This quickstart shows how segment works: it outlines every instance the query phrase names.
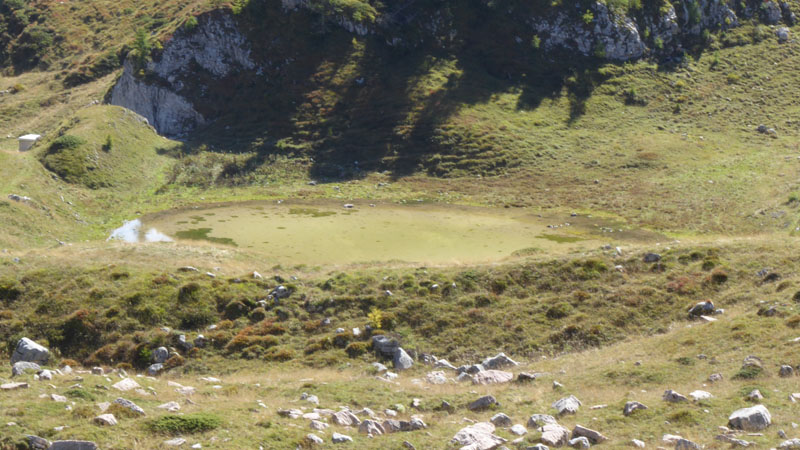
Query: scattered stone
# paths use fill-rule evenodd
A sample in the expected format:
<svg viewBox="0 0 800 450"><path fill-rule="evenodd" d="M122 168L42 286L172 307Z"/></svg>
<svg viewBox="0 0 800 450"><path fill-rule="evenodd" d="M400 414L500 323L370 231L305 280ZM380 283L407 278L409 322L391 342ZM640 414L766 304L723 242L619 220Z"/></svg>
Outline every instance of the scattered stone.
<svg viewBox="0 0 800 450"><path fill-rule="evenodd" d="M199 269L196 268L192 266L185 266L178 268L178 271L181 272L199 272Z"/></svg>
<svg viewBox="0 0 800 450"><path fill-rule="evenodd" d="M416 450L415 446L409 442L408 441L404 441L403 444L403 446L410 450Z"/></svg>
<svg viewBox="0 0 800 450"><path fill-rule="evenodd" d="M367 419L361 422L358 428L359 433L365 434L373 436L385 434L385 430L381 424L376 421Z"/></svg>
<svg viewBox="0 0 800 450"><path fill-rule="evenodd" d="M786 440L779 445L778 448L784 450L800 450L800 439L795 438L795 439Z"/></svg>
<svg viewBox="0 0 800 450"><path fill-rule="evenodd" d="M353 441L352 437L334 432L332 436L332 442L335 444L341 443L354 442Z"/></svg>
<svg viewBox="0 0 800 450"><path fill-rule="evenodd" d="M794 370L792 366L788 365L782 365L779 370L779 376L782 377L791 377L793 374Z"/></svg>
<svg viewBox="0 0 800 450"><path fill-rule="evenodd" d="M490 408L497 403L496 399L491 395L487 395L479 398L470 404L468 405L468 409L472 411L481 411Z"/></svg>
<svg viewBox="0 0 800 450"><path fill-rule="evenodd" d="M645 442L638 439L633 439L631 442L632 445L637 448L646 448L646 446Z"/></svg>
<svg viewBox="0 0 800 450"><path fill-rule="evenodd" d="M495 426L487 422L481 422L466 427L457 432L451 442L463 446L463 448L478 450L489 449L494 449L506 442L506 440L493 434L495 430Z"/></svg>
<svg viewBox="0 0 800 450"><path fill-rule="evenodd" d="M401 421L393 419L388 419L381 423L386 433L391 433L400 432L402 429Z"/></svg>
<svg viewBox="0 0 800 450"><path fill-rule="evenodd" d="M283 285L279 285L268 294L273 298L276 299L282 299L287 298L291 295L291 291L284 286Z"/></svg>
<svg viewBox="0 0 800 450"><path fill-rule="evenodd" d="M715 310L714 304L710 300L708 301L700 302L689 308L689 315L697 317L698 316L713 314Z"/></svg>
<svg viewBox="0 0 800 450"><path fill-rule="evenodd" d="M531 447L527 447L527 449L525 450L550 450L548 449L550 448L543 444L537 444Z"/></svg>
<svg viewBox="0 0 800 450"><path fill-rule="evenodd" d="M553 416L549 415L541 414L534 414L528 419L527 426L530 428L538 428L548 424L557 424L557 420Z"/></svg>
<svg viewBox="0 0 800 450"><path fill-rule="evenodd" d="M520 436L527 434L527 429L521 424L516 424L511 427L510 432L515 435Z"/></svg>
<svg viewBox="0 0 800 450"><path fill-rule="evenodd" d="M687 439L682 438L677 440L675 444L675 450L692 450L696 449L698 450L702 448L699 445Z"/></svg>
<svg viewBox="0 0 800 450"><path fill-rule="evenodd" d="M497 413L489 420L492 424L498 427L509 427L512 425L512 421L509 416L503 413Z"/></svg>
<svg viewBox="0 0 800 450"><path fill-rule="evenodd" d="M94 418L94 423L103 426L113 426L117 425L117 421L113 414L103 414Z"/></svg>
<svg viewBox="0 0 800 450"><path fill-rule="evenodd" d="M164 368L164 365L161 363L157 363L150 365L147 369L147 374L150 376L155 376L159 374Z"/></svg>
<svg viewBox="0 0 800 450"><path fill-rule="evenodd" d="M310 433L306 435L307 442L308 441L314 445L319 445L324 444L324 440L318 436L312 433Z"/></svg>
<svg viewBox="0 0 800 450"><path fill-rule="evenodd" d="M751 355L751 356L746 357L743 362L742 369L752 368L755 367L759 368L763 368L763 363L760 358Z"/></svg>
<svg viewBox="0 0 800 450"><path fill-rule="evenodd" d="M746 399L750 401L759 401L763 399L764 398L763 396L758 389L753 389L746 397Z"/></svg>
<svg viewBox="0 0 800 450"><path fill-rule="evenodd" d="M461 374L465 373L468 374L473 375L482 371L486 369L480 364L472 364L474 365L466 366L461 366L456 369L457 373Z"/></svg>
<svg viewBox="0 0 800 450"><path fill-rule="evenodd" d="M12 390L28 388L29 387L28 383L22 382L18 382L16 383L8 383L0 385L0 390Z"/></svg>
<svg viewBox="0 0 800 450"><path fill-rule="evenodd" d="M672 390L666 390L661 398L665 401L675 403L688 401L687 397Z"/></svg>
<svg viewBox="0 0 800 450"><path fill-rule="evenodd" d="M181 409L180 404L174 401L170 401L172 402L165 403L158 406L157 407L157 408L162 409L164 409L170 412L176 412L180 410Z"/></svg>
<svg viewBox="0 0 800 450"><path fill-rule="evenodd" d="M539 374L523 372L522 372L517 375L517 382L522 383L530 382L534 381L538 378Z"/></svg>
<svg viewBox="0 0 800 450"><path fill-rule="evenodd" d="M144 410L133 402L120 397L120 398L115 399L112 403L120 405L136 414L143 416L146 415Z"/></svg>
<svg viewBox="0 0 800 450"><path fill-rule="evenodd" d="M457 370L457 368L450 363L450 362L445 359L438 359L433 364L434 368L444 368L452 370Z"/></svg>
<svg viewBox="0 0 800 450"><path fill-rule="evenodd" d="M480 364L486 369L497 369L509 366L518 366L519 364L507 356L503 353L499 353L499 354L493 357L487 358Z"/></svg>
<svg viewBox="0 0 800 450"><path fill-rule="evenodd" d="M680 436L668 434L664 434L662 437L662 442L667 443L665 444L676 445L679 440L684 439Z"/></svg>
<svg viewBox="0 0 800 450"><path fill-rule="evenodd" d="M570 438L570 431L566 428L558 424L545 424L540 430L542 434L540 440L546 445L556 447L560 447L567 444Z"/></svg>
<svg viewBox="0 0 800 450"><path fill-rule="evenodd" d="M102 367L93 367L91 370L91 374L94 375L100 375L100 376L104 375L104 371Z"/></svg>
<svg viewBox="0 0 800 450"><path fill-rule="evenodd" d="M311 420L310 423L310 428L317 431L322 431L326 429L329 425L325 423L318 420Z"/></svg>
<svg viewBox="0 0 800 450"><path fill-rule="evenodd" d="M564 385L559 382L554 380L552 384L553 391L554 390L559 390L564 388Z"/></svg>
<svg viewBox="0 0 800 450"><path fill-rule="evenodd" d="M649 408L647 406L639 402L634 401L630 401L625 404L623 411L623 416L630 416L634 411L639 410L645 410Z"/></svg>
<svg viewBox="0 0 800 450"><path fill-rule="evenodd" d="M343 426L355 426L360 424L362 422L353 413L348 410L344 410L333 414L332 416L332 420L336 425Z"/></svg>
<svg viewBox="0 0 800 450"><path fill-rule="evenodd" d="M689 394L693 401L697 402L698 401L709 399L713 397L713 395L708 392L700 390L695 390Z"/></svg>
<svg viewBox="0 0 800 450"><path fill-rule="evenodd" d="M141 387L136 381L130 378L126 378L111 386L118 390L123 392L133 390Z"/></svg>
<svg viewBox="0 0 800 450"><path fill-rule="evenodd" d="M16 348L10 359L12 365L19 361L32 362L42 365L46 364L49 359L49 350L26 337L24 337L18 341Z"/></svg>
<svg viewBox="0 0 800 450"><path fill-rule="evenodd" d="M42 370L38 364L32 362L24 361L20 361L13 364L12 369L12 373L11 378L21 375L28 371L38 372Z"/></svg>
<svg viewBox="0 0 800 450"><path fill-rule="evenodd" d="M599 444L609 439L599 432L582 426L577 424L572 431L572 437L584 437L588 439L592 444Z"/></svg>
<svg viewBox="0 0 800 450"><path fill-rule="evenodd" d="M395 351L393 357L393 362L395 370L401 371L402 370L406 370L412 367L413 363L413 359L399 346Z"/></svg>
<svg viewBox="0 0 800 450"><path fill-rule="evenodd" d="M589 440L585 437L578 437L572 439L568 441L568 445L571 447L576 448L590 448L591 444Z"/></svg>
<svg viewBox="0 0 800 450"><path fill-rule="evenodd" d="M163 442L163 445L173 447L177 447L181 446L186 443L186 439L182 438L175 438Z"/></svg>
<svg viewBox="0 0 800 450"><path fill-rule="evenodd" d="M429 372L426 376L426 381L430 384L439 385L448 383L448 379L445 373L441 371L435 371Z"/></svg>
<svg viewBox="0 0 800 450"><path fill-rule="evenodd" d="M570 395L569 397L563 398L553 403L552 406L554 408L558 411L558 416L569 414L575 414L578 410L582 403L574 396Z"/></svg>
<svg viewBox="0 0 800 450"><path fill-rule="evenodd" d="M643 258L644 263L652 263L660 261L661 257L661 255L656 253L646 253Z"/></svg>
<svg viewBox="0 0 800 450"><path fill-rule="evenodd" d="M56 394L51 394L50 397L53 401L60 403L65 403L67 402L67 398L64 396L63 396Z"/></svg>
<svg viewBox="0 0 800 450"><path fill-rule="evenodd" d="M733 436L725 434L715 436L716 440L730 444L733 446L747 447L754 444L751 442L739 439Z"/></svg>
<svg viewBox="0 0 800 450"><path fill-rule="evenodd" d="M788 28L786 27L781 27L776 31L776 35L778 39L779 42L783 43L788 41L789 39L790 32Z"/></svg>
<svg viewBox="0 0 800 450"><path fill-rule="evenodd" d="M376 371L378 373L382 373L388 371L388 368L384 365L378 362L374 362L373 364L372 362L372 366Z"/></svg>
<svg viewBox="0 0 800 450"><path fill-rule="evenodd" d="M486 370L476 373L472 378L474 384L486 385L491 384L500 384L510 382L513 380L513 373L497 370Z"/></svg>
<svg viewBox="0 0 800 450"><path fill-rule="evenodd" d="M723 376L719 373L714 373L709 376L708 381L713 383L718 382L723 380Z"/></svg>

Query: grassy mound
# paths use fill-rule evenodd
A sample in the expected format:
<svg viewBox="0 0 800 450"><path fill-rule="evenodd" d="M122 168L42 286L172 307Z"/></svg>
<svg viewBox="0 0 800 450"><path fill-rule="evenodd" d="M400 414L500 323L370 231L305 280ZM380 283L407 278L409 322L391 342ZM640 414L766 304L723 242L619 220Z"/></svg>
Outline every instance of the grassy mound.
<svg viewBox="0 0 800 450"><path fill-rule="evenodd" d="M222 424L222 420L215 414L203 413L193 413L195 414L177 415L169 415L160 417L148 423L147 426L152 432L167 434L199 433L216 429Z"/></svg>
<svg viewBox="0 0 800 450"><path fill-rule="evenodd" d="M45 167L70 183L81 184L93 189L114 187L128 189L145 185L152 181L164 167L168 159L158 155L157 150L170 148L174 144L161 137L138 116L122 108L110 106L96 106L81 110L58 130L58 137L42 145L46 149L39 155Z"/></svg>

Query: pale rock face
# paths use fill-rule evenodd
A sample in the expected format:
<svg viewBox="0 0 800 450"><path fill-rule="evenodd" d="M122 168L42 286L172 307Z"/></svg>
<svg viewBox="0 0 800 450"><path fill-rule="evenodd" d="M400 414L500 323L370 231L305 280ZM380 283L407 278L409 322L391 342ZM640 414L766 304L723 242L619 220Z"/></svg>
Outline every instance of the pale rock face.
<svg viewBox="0 0 800 450"><path fill-rule="evenodd" d="M760 431L768 427L771 423L771 416L767 408L762 405L758 405L748 408L740 409L732 413L729 419L729 425L731 428L749 431Z"/></svg>
<svg viewBox="0 0 800 450"><path fill-rule="evenodd" d="M172 137L181 136L207 122L203 116L182 93L185 86L182 79L191 79L191 74L197 66L217 79L225 78L234 70L253 70L257 67L250 57L250 48L245 37L238 31L232 18L226 14L201 19L198 27L191 32L181 33L167 43L159 59L148 63L146 69L148 73L161 79L158 84L150 84L136 76L134 68L130 61L125 62L123 75L112 90L111 104L127 108L145 117L152 126L161 134Z"/></svg>
<svg viewBox="0 0 800 450"><path fill-rule="evenodd" d="M604 3L596 2L590 8L594 17L592 24L587 24L564 13L559 13L552 17L532 19L533 28L541 39L545 50L553 50L559 48L580 53L585 56L593 55L598 48L602 49L606 58L620 61L641 58L644 54L646 47L633 21L627 17L614 15Z"/></svg>
<svg viewBox="0 0 800 450"><path fill-rule="evenodd" d="M11 363L12 365L20 361L30 362L40 364L46 364L49 358L49 350L46 348L27 338L20 339L14 352L11 357Z"/></svg>
<svg viewBox="0 0 800 450"><path fill-rule="evenodd" d="M495 430L495 426L487 422L481 422L461 429L450 442L463 446L462 448L466 448L478 450L485 450L494 449L506 442L506 440L493 434Z"/></svg>

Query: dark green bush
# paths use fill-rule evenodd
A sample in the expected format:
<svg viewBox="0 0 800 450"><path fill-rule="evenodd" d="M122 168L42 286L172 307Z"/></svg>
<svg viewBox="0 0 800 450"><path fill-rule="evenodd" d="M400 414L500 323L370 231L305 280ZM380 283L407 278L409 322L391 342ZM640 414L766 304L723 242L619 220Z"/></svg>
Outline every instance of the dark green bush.
<svg viewBox="0 0 800 450"><path fill-rule="evenodd" d="M217 415L206 413L193 413L182 415L169 415L158 418L149 422L147 426L150 431L158 433L175 435L185 433L198 433L213 430L221 426L222 421Z"/></svg>

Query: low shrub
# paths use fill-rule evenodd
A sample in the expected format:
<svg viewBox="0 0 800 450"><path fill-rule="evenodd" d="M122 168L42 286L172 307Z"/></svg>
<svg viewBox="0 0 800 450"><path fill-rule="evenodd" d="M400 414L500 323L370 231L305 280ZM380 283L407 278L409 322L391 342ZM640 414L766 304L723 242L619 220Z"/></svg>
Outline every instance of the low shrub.
<svg viewBox="0 0 800 450"><path fill-rule="evenodd" d="M158 433L175 435L186 433L198 433L213 430L221 426L222 421L218 416L208 413L193 413L182 415L169 415L158 418L149 422L146 427L151 431Z"/></svg>

